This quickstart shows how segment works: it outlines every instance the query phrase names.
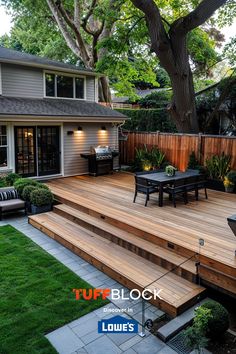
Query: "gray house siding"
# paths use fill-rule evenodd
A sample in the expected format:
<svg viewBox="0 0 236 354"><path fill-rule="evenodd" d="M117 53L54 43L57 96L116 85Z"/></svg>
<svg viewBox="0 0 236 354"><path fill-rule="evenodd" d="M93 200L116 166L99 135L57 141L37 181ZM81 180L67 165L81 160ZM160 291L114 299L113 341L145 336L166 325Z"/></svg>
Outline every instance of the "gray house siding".
<svg viewBox="0 0 236 354"><path fill-rule="evenodd" d="M95 78L93 77L86 77L86 99L90 101L95 101Z"/></svg>
<svg viewBox="0 0 236 354"><path fill-rule="evenodd" d="M42 69L30 68L27 67L8 64L1 64L2 80L2 96L19 97L42 98L44 97L44 82L43 84L44 77ZM95 101L95 77L85 76L86 82L86 100L91 101Z"/></svg>
<svg viewBox="0 0 236 354"><path fill-rule="evenodd" d="M109 145L114 148L118 150L118 140L117 127L112 127L111 123L106 125L107 130L105 132L101 131L101 124L97 123L90 123L79 124L83 128L82 132L77 131L78 125L73 123L64 124L64 130L63 134L64 138L64 175L67 176L81 174L88 172L88 161L85 159L80 157L80 153L85 153L90 151L90 146L103 145ZM114 162L114 167L118 167L118 158L116 158ZM74 131L74 135L67 135L67 131Z"/></svg>
<svg viewBox="0 0 236 354"><path fill-rule="evenodd" d="M2 76L2 96L20 97L43 98L43 74L42 70L33 68L33 69L27 67L7 64L1 64Z"/></svg>

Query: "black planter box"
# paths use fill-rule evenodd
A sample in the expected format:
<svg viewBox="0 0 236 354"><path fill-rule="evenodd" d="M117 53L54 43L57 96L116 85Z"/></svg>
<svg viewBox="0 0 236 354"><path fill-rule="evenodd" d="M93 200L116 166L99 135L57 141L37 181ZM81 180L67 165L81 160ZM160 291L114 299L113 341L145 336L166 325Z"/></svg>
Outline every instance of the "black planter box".
<svg viewBox="0 0 236 354"><path fill-rule="evenodd" d="M52 205L39 206L31 205L31 212L33 215L36 214L48 212L52 210Z"/></svg>
<svg viewBox="0 0 236 354"><path fill-rule="evenodd" d="M224 186L223 181L216 180L212 179L208 179L207 184L207 188L210 189L216 190L219 191L223 191L223 192L225 191L225 187Z"/></svg>

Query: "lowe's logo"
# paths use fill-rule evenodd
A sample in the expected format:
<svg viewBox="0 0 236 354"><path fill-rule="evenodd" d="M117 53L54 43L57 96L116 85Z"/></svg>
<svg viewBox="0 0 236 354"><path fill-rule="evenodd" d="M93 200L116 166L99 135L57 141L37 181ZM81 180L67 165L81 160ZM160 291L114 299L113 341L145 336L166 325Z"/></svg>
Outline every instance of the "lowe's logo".
<svg viewBox="0 0 236 354"><path fill-rule="evenodd" d="M109 319L105 320L98 321L98 333L138 333L138 325L137 321L129 319L124 318L118 315Z"/></svg>

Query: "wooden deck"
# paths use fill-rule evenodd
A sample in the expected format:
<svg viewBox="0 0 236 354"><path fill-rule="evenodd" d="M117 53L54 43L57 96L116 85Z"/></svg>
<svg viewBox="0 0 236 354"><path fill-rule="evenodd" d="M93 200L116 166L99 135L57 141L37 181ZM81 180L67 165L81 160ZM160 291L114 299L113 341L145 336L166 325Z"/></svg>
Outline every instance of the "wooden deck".
<svg viewBox="0 0 236 354"><path fill-rule="evenodd" d="M180 199L175 210L166 197L163 209L157 206L158 195L152 195L148 206L144 208L144 197L139 195L135 204L133 202L134 179L132 175L127 173L115 173L112 175L97 177L84 176L56 179L47 183L57 199L64 204L55 207L54 212L31 217L30 222L92 263L130 288L135 285L142 288L162 275L163 279L157 286L166 286L165 301L157 305L173 315L183 311L204 289L194 284L196 277L195 261L201 259L200 275L204 284L216 287L231 294L236 296L236 239L227 224L227 217L236 212L236 195L208 190L209 197L207 201L202 194L197 202L192 197L186 206ZM199 254L199 238L204 239L205 244L201 249ZM128 266L132 267L133 271L128 270ZM109 264L109 253L112 255Z"/></svg>

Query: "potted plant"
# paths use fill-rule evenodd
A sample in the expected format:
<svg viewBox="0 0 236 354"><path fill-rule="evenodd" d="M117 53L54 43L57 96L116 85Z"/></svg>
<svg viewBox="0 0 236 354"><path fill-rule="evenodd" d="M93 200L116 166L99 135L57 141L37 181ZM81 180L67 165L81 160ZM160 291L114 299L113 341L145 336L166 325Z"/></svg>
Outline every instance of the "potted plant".
<svg viewBox="0 0 236 354"><path fill-rule="evenodd" d="M174 176L177 169L173 166L172 165L168 165L168 167L167 165L165 169L166 175L171 177Z"/></svg>
<svg viewBox="0 0 236 354"><path fill-rule="evenodd" d="M224 180L224 184L226 192L228 192L233 193L235 189L236 183L236 171L234 170L230 170L232 171L229 171Z"/></svg>
<svg viewBox="0 0 236 354"><path fill-rule="evenodd" d="M36 188L37 190L37 186L33 185L27 185L29 186L25 186L22 193L22 198L26 203L26 207L28 212L31 212L31 201L30 203L31 192L35 190Z"/></svg>
<svg viewBox="0 0 236 354"><path fill-rule="evenodd" d="M210 158L206 158L206 165L208 176L208 188L216 190L223 191L225 190L223 182L230 169L231 160L231 156L230 156L223 153L220 155L214 155Z"/></svg>
<svg viewBox="0 0 236 354"><path fill-rule="evenodd" d="M31 208L32 214L36 214L50 211L52 208L53 199L53 195L50 190L49 190L45 188L38 188L34 190L33 190L30 195Z"/></svg>

